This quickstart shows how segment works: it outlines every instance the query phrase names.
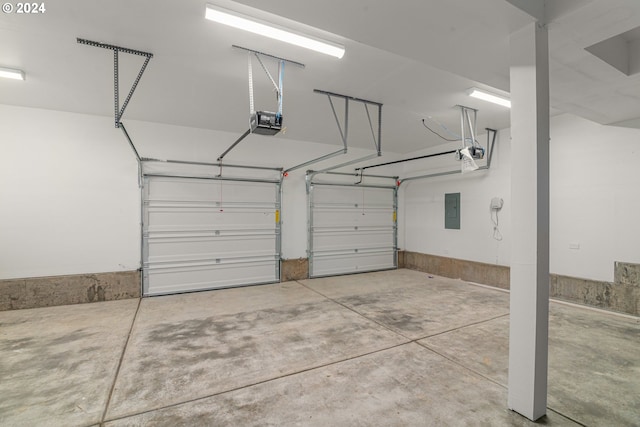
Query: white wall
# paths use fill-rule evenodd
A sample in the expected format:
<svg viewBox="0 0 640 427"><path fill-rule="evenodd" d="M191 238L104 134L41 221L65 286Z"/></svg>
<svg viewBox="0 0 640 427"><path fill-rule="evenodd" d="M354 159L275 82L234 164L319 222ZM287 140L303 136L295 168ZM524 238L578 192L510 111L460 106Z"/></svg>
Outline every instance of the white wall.
<svg viewBox="0 0 640 427"><path fill-rule="evenodd" d="M550 270L555 273L599 280L613 281L613 270L615 261L640 263L640 130L603 126L574 116L564 115L552 120L551 135L551 225L550 229L551 259ZM580 249L569 249L571 244L578 244Z"/></svg>
<svg viewBox="0 0 640 427"><path fill-rule="evenodd" d="M602 126L571 115L563 115L551 119L551 242L550 268L552 273L598 280L613 281L613 267L615 261L640 263L640 192L640 130ZM509 131L499 131L497 151L491 170L465 176L456 175L411 182L400 192L405 210L400 214L402 243L406 250L509 266L510 212L510 161L510 147ZM444 195L448 192L461 192L461 230L444 230ZM489 200L495 196L502 197L506 202L500 214L500 228L504 237L500 243L491 238L492 226L489 217ZM442 160L437 160L420 173L446 169Z"/></svg>
<svg viewBox="0 0 640 427"><path fill-rule="evenodd" d="M0 105L0 279L130 270L140 268L140 199L135 158L121 132L114 128L112 118ZM551 164L551 271L555 273L598 280L613 280L613 262L619 261L640 263L640 130L600 126L569 114L552 119ZM510 143L508 129L499 133L491 170L467 175L455 175L402 183L399 194L399 245L401 249L509 266L510 228ZM142 156L212 162L238 135L230 133L142 122L124 121ZM333 151L340 147L252 135L228 155L227 162L288 167ZM306 257L306 198L304 176L306 167L290 174L283 182L283 258ZM408 176L460 167L454 159L440 157L389 168L374 169L370 172ZM461 192L462 230L444 230L444 195L448 192ZM499 217L503 241L494 240L489 208L489 200L497 195L506 201ZM370 150L350 149L350 154L311 166L317 169L369 154ZM405 156L456 148L454 143ZM384 162L399 156L385 155Z"/></svg>
<svg viewBox="0 0 640 427"><path fill-rule="evenodd" d="M131 270L139 268L140 211L136 161L111 120L98 117L0 105L0 278L16 278L79 273Z"/></svg>
<svg viewBox="0 0 640 427"><path fill-rule="evenodd" d="M136 160L121 131L114 127L112 118L28 108L0 105L0 279L132 270L140 267L140 194L138 186ZM125 124L141 156L145 157L213 162L240 134L125 120ZM224 158L226 162L280 167L289 167L337 150L341 144L334 146L251 135ZM283 258L306 257L306 192L304 176L306 168L290 173L283 183L282 217L283 225ZM370 154L371 150L349 149L349 154L316 164L309 168L318 169ZM238 170L226 169L224 175L239 174ZM279 178L278 172L270 174L269 178Z"/></svg>
<svg viewBox="0 0 640 427"><path fill-rule="evenodd" d="M510 145L508 130L498 132L490 170L483 170L470 173L444 176L404 182L400 188L401 209L399 228L399 245L406 250L449 257L502 265L509 265L509 239L510 211L509 200L510 188L510 171L509 167ZM403 176L413 176L461 169L460 162L456 161L452 153L444 156L421 160L406 164ZM461 193L461 230L444 229L444 194ZM494 240L489 204L493 197L503 198L505 202L503 209L499 213L499 229L503 237L501 241ZM459 143L448 143L407 157L453 150L459 148ZM486 148L486 135L479 135L478 140Z"/></svg>

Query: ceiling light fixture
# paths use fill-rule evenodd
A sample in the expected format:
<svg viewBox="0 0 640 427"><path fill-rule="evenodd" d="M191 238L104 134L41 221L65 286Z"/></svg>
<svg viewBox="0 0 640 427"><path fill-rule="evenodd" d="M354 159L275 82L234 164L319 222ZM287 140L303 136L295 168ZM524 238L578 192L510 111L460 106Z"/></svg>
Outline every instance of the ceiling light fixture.
<svg viewBox="0 0 640 427"><path fill-rule="evenodd" d="M511 109L511 103L510 99L497 95L475 88L471 88L468 92L469 96L480 99L500 105Z"/></svg>
<svg viewBox="0 0 640 427"><path fill-rule="evenodd" d="M209 4L207 4L205 17L210 20L267 37L285 42L339 58L342 58L345 52L345 48L341 45L299 34L279 26L248 16L233 11Z"/></svg>
<svg viewBox="0 0 640 427"><path fill-rule="evenodd" d="M0 77L8 78L12 79L21 80L25 80L25 74L23 71L15 69L6 68L0 67Z"/></svg>

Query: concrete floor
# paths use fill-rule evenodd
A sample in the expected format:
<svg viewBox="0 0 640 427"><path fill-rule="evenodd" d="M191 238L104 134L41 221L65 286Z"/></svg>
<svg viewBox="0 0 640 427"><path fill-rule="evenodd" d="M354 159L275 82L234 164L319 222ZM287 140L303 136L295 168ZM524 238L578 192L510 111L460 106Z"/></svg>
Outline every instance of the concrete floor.
<svg viewBox="0 0 640 427"><path fill-rule="evenodd" d="M508 293L408 270L391 271L162 297L5 312L0 312L0 426L33 426L244 425L526 426L535 424L506 409L508 350ZM540 425L640 426L640 320L552 303L550 327L549 412Z"/></svg>

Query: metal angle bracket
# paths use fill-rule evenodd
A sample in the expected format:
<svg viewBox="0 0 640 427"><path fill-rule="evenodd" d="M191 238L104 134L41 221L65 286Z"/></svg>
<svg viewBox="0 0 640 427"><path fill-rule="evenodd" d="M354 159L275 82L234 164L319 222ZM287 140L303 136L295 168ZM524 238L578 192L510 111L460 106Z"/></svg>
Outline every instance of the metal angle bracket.
<svg viewBox="0 0 640 427"><path fill-rule="evenodd" d="M381 139L382 103L331 92L317 89L313 89L314 93L323 94L327 96L340 134L343 143L344 149L347 149L348 132L349 122L349 105L350 101L360 102L364 105L371 131L375 148L378 156L381 156ZM332 99L334 97L344 99L345 103L344 124L344 130L342 127L338 118ZM376 106L378 110L377 137L376 134L368 107L369 105Z"/></svg>
<svg viewBox="0 0 640 427"><path fill-rule="evenodd" d="M304 163L289 169L291 170L317 162L341 154L346 154L348 147L349 111L350 101L360 102L364 105L376 150L375 154L366 156L317 171L307 170L308 186L315 175L329 172L342 167L354 164L374 158L382 155L381 144L382 103L317 89L312 92L326 95L327 97L343 143L343 149L322 157ZM344 128L342 127L333 103L333 98L340 98L344 99ZM370 105L377 107L378 111L377 137L368 107Z"/></svg>
<svg viewBox="0 0 640 427"><path fill-rule="evenodd" d="M305 64L295 61L280 57L263 52L252 49L247 48L237 45L232 45L233 48L243 50L252 53L257 54L264 57L268 57L279 61L283 61L301 68L305 68Z"/></svg>
<svg viewBox="0 0 640 427"><path fill-rule="evenodd" d="M480 159L484 158L485 150L478 142L476 138L477 133L476 128L478 110L461 105L456 105L461 109L461 149L456 152L456 160L463 160L463 154L459 151L468 148L469 155L471 155L473 159Z"/></svg>
<svg viewBox="0 0 640 427"><path fill-rule="evenodd" d="M152 53L136 50L119 46L97 42L81 38L77 38L77 43L97 47L113 50L114 54L114 113L115 127L119 128L121 124L121 119L128 104L131 99L144 72L150 60L153 56ZM121 107L120 108L119 85L119 65L118 67L119 52L121 52L145 57L145 60L126 98Z"/></svg>
<svg viewBox="0 0 640 427"><path fill-rule="evenodd" d="M314 89L314 93L322 94L327 96L343 144L343 148L339 150L299 164L286 169L284 173L288 174L290 172L340 155L347 154L348 150L348 139L349 109L350 101L356 101L364 104L365 109L371 130L378 157L381 155L381 112L382 104L376 102L316 89ZM344 99L344 129L341 124L333 102L333 97ZM377 106L378 110L378 136L376 136L368 107L370 105Z"/></svg>

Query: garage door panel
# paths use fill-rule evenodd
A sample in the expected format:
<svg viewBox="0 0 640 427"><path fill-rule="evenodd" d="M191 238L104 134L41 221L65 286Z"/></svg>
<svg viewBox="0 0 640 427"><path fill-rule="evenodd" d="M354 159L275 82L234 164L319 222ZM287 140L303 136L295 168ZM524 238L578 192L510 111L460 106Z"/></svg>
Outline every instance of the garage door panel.
<svg viewBox="0 0 640 427"><path fill-rule="evenodd" d="M338 211L351 211L359 213L370 211L381 210L389 210L388 201L387 199L386 203L373 204L369 203L361 204L363 203L351 203L347 204L339 203L320 203L314 202L315 207L319 210Z"/></svg>
<svg viewBox="0 0 640 427"><path fill-rule="evenodd" d="M258 256L273 255L273 241L275 234L271 233L262 235L241 235L198 237L149 237L149 262L177 260L202 259L215 259L244 256ZM250 246L251 250L246 249Z"/></svg>
<svg viewBox="0 0 640 427"><path fill-rule="evenodd" d="M276 188L272 183L250 182L242 182L211 180L201 180L173 178L154 177L149 186L147 192L149 201L193 202L200 201L208 202L221 200L223 204L239 202L261 203L274 204ZM186 185L184 180L190 180Z"/></svg>
<svg viewBox="0 0 640 427"><path fill-rule="evenodd" d="M217 289L250 284L273 283L273 272L276 267L276 260L248 260L244 262L211 263L199 265L195 264L157 266L148 269L149 280L154 284L146 295L159 295L197 290Z"/></svg>
<svg viewBox="0 0 640 427"><path fill-rule="evenodd" d="M277 183L224 181L213 179L147 176L145 180L144 221L144 273L143 278L145 296L279 281L279 227L276 221L276 212L279 208L279 192Z"/></svg>
<svg viewBox="0 0 640 427"><path fill-rule="evenodd" d="M376 188L363 186L312 184L309 207L309 244L310 276L314 277L397 268L396 254L397 228L395 223L396 195L395 187Z"/></svg>
<svg viewBox="0 0 640 427"><path fill-rule="evenodd" d="M314 251L316 252L325 250L360 249L387 248L393 247L394 241L394 235L393 230L388 230L370 231L363 233L347 231L333 230L329 231L316 231L314 238Z"/></svg>
<svg viewBox="0 0 640 427"><path fill-rule="evenodd" d="M223 214L226 212L243 212L266 211L270 211L272 212L275 207L274 203L267 204L247 203L242 204L238 203L233 204L227 203L220 204L220 202L193 202L175 203L154 201L148 203L148 208L155 211L182 211L207 212Z"/></svg>
<svg viewBox="0 0 640 427"><path fill-rule="evenodd" d="M220 212L216 209L188 210L172 209L174 210L155 210L149 209L147 218L149 225L149 231L195 230L214 229L243 229L264 228L275 229L275 208L270 212L264 211L254 212L250 211L228 210Z"/></svg>
<svg viewBox="0 0 640 427"><path fill-rule="evenodd" d="M388 207L390 193L388 188L375 188L359 186L323 186L316 184L314 187L314 203L321 205L323 204L336 205L344 204L353 206L355 204L367 206L379 205Z"/></svg>
<svg viewBox="0 0 640 427"><path fill-rule="evenodd" d="M312 264L314 277L319 277L340 274L345 274L383 270L397 268L394 261L395 253L392 249L386 251L354 253L343 252L337 251L333 253L319 253L315 255Z"/></svg>
<svg viewBox="0 0 640 427"><path fill-rule="evenodd" d="M218 227L217 229L209 228L191 229L181 230L177 229L171 230L149 231L148 235L155 239L165 238L163 239L180 238L184 239L195 238L208 238L212 237L223 238L230 238L252 236L272 236L276 234L276 229L260 228L252 228L242 229Z"/></svg>
<svg viewBox="0 0 640 427"><path fill-rule="evenodd" d="M314 211L314 227L318 228L323 227L330 227L339 224L343 226L382 226L389 225L393 218L393 210L389 209L363 212L362 211L356 212L347 210L341 211L339 210L331 211L321 208Z"/></svg>

